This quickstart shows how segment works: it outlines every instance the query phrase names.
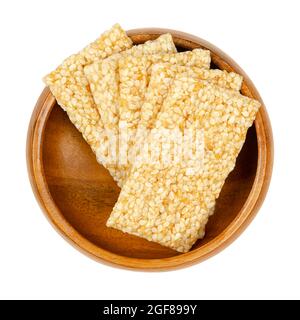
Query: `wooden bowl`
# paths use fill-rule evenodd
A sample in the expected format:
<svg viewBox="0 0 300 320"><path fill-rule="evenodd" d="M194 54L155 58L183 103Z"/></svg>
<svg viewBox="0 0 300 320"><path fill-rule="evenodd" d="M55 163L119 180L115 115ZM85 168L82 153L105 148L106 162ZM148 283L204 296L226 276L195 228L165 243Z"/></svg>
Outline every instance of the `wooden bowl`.
<svg viewBox="0 0 300 320"><path fill-rule="evenodd" d="M29 175L34 193L42 209L55 228L61 235L82 252L99 261L135 270L168 270L190 265L203 260L215 254L232 242L249 224L259 209L264 199L270 182L273 159L273 145L271 128L265 106L261 107L254 124L248 132L246 141L239 156L234 170L227 179L217 203L215 214L211 217L207 226L205 238L196 242L190 252L182 254L160 245L104 226L117 199L120 190L106 170L96 162L95 156L85 141L69 120L66 114L57 104L49 89L45 88L37 102L29 126L27 144L27 159ZM179 51L189 50L199 47L210 49L212 57L212 67L236 72L243 75L244 79L242 93L263 102L252 82L237 64L219 49L200 38L172 30L156 29L137 29L128 32L134 43L138 44L154 38L163 33L170 32Z"/></svg>

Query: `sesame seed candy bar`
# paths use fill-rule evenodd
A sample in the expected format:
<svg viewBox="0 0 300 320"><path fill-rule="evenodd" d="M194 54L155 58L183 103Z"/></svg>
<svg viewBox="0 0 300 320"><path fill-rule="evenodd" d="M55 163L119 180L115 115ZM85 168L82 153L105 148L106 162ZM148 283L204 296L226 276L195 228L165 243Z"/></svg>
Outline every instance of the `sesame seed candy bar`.
<svg viewBox="0 0 300 320"><path fill-rule="evenodd" d="M113 55L106 59L101 60L89 65L84 68L84 72L89 82L91 91L96 105L101 117L106 133L109 138L108 148L112 150L104 150L104 154L106 155L106 160L102 159L102 163L106 163L106 166L117 183L122 180L124 173L123 171L117 169L116 161L117 161L115 150L112 148L117 148L119 129L119 81L118 62L121 57L129 55L136 57L144 55L160 53L173 53L177 51L171 35L169 34L165 34L154 40L150 40L143 44L135 46L125 51Z"/></svg>
<svg viewBox="0 0 300 320"><path fill-rule="evenodd" d="M132 42L123 29L117 24L101 35L97 40L90 44L78 53L71 56L65 60L59 67L44 78L44 82L48 85L52 93L55 97L58 103L67 113L71 121L82 134L85 139L95 153L102 153L102 149L107 143L104 132L104 127L94 102L90 91L88 82L83 71L84 66L100 59L103 59L113 54L132 47Z"/></svg>
<svg viewBox="0 0 300 320"><path fill-rule="evenodd" d="M155 123L155 128L176 129L182 130L191 128L197 132L203 132L204 140L204 149L203 160L197 169L191 175L189 164L183 160L169 166L150 162L136 161L126 182L110 217L107 222L107 226L156 242L180 252L187 252L198 238L204 235L204 228L211 210L217 199L227 176L233 170L237 156L245 140L247 130L252 124L260 105L258 101L246 97L235 91L222 88L205 81L200 81L196 78L183 76L179 74L175 79ZM147 138L148 143L155 142L156 137L153 130Z"/></svg>

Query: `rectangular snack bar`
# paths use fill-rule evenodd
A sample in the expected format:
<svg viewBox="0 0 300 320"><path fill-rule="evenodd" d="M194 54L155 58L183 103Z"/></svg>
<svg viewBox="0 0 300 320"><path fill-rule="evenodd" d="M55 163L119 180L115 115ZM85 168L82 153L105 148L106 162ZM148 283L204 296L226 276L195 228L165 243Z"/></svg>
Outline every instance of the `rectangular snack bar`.
<svg viewBox="0 0 300 320"><path fill-rule="evenodd" d="M106 140L105 136L104 127L92 97L87 79L84 74L83 67L89 64L131 47L132 43L131 39L127 36L125 31L117 24L101 35L97 40L90 44L78 53L71 56L65 60L59 67L44 78L44 81L49 88L59 104L67 113L71 121L82 134L84 138L91 147L94 152L98 153L105 145Z"/></svg>
<svg viewBox="0 0 300 320"><path fill-rule="evenodd" d="M234 168L236 159L244 142L248 128L252 125L260 105L258 101L246 97L237 92L216 86L209 82L178 74L174 81L159 113L154 128L147 138L148 145L156 142L156 130L166 129L171 131L176 129L182 131L190 129L194 132L203 132L204 146L203 160L197 166L197 159L191 162L184 159L170 164L161 162L141 161L136 160L129 177L124 186L111 215L107 222L107 226L156 242L180 252L187 252L198 238L204 236L204 227L217 198L228 175ZM164 146L160 146L160 151L164 152Z"/></svg>

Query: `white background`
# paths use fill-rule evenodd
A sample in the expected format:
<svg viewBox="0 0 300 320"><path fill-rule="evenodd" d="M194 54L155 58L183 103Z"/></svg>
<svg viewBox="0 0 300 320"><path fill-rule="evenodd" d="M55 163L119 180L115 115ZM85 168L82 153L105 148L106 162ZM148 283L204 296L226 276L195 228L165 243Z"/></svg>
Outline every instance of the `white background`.
<svg viewBox="0 0 300 320"><path fill-rule="evenodd" d="M1 145L0 170L0 298L47 298L120 299L124 298L191 299L300 298L300 241L299 176L300 80L299 58L300 54L300 12L299 1L201 1L197 0L147 1L72 1L0 1L0 77L1 107L0 116ZM49 224L35 201L27 176L25 149L27 127L35 102L44 86L41 79L67 56L91 41L115 22L119 22L125 29L144 27L166 27L192 33L209 41L228 53L246 71L257 87L263 98L270 116L274 134L275 152L273 177L267 197L257 217L238 240L218 255L198 265L177 271L161 273L140 273L113 268L97 263L78 252L60 237Z"/></svg>

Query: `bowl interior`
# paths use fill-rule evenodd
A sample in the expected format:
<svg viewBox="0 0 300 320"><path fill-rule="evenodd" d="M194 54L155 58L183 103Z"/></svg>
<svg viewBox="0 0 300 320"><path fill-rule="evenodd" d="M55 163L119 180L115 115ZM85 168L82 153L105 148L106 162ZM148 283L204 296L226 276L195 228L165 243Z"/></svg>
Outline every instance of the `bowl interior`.
<svg viewBox="0 0 300 320"><path fill-rule="evenodd" d="M53 200L66 220L84 237L98 247L119 255L127 257L150 259L171 257L180 254L175 251L137 237L126 234L111 228L107 228L105 224L118 197L120 190L106 169L97 163L95 156L80 134L72 124L63 110L56 103L52 109L44 129L42 153L42 158L45 177ZM253 184L257 168L258 152L256 131L253 125L248 132L246 141L240 153L234 170L227 179L217 203L215 213L210 219L206 229L206 236L201 240L197 241L192 250L200 247L209 242L223 231L238 215L248 196ZM183 44L180 40L174 40L180 51L194 48L188 42ZM212 55L212 67L220 67L220 58ZM139 43L147 39L135 38L134 42Z"/></svg>

